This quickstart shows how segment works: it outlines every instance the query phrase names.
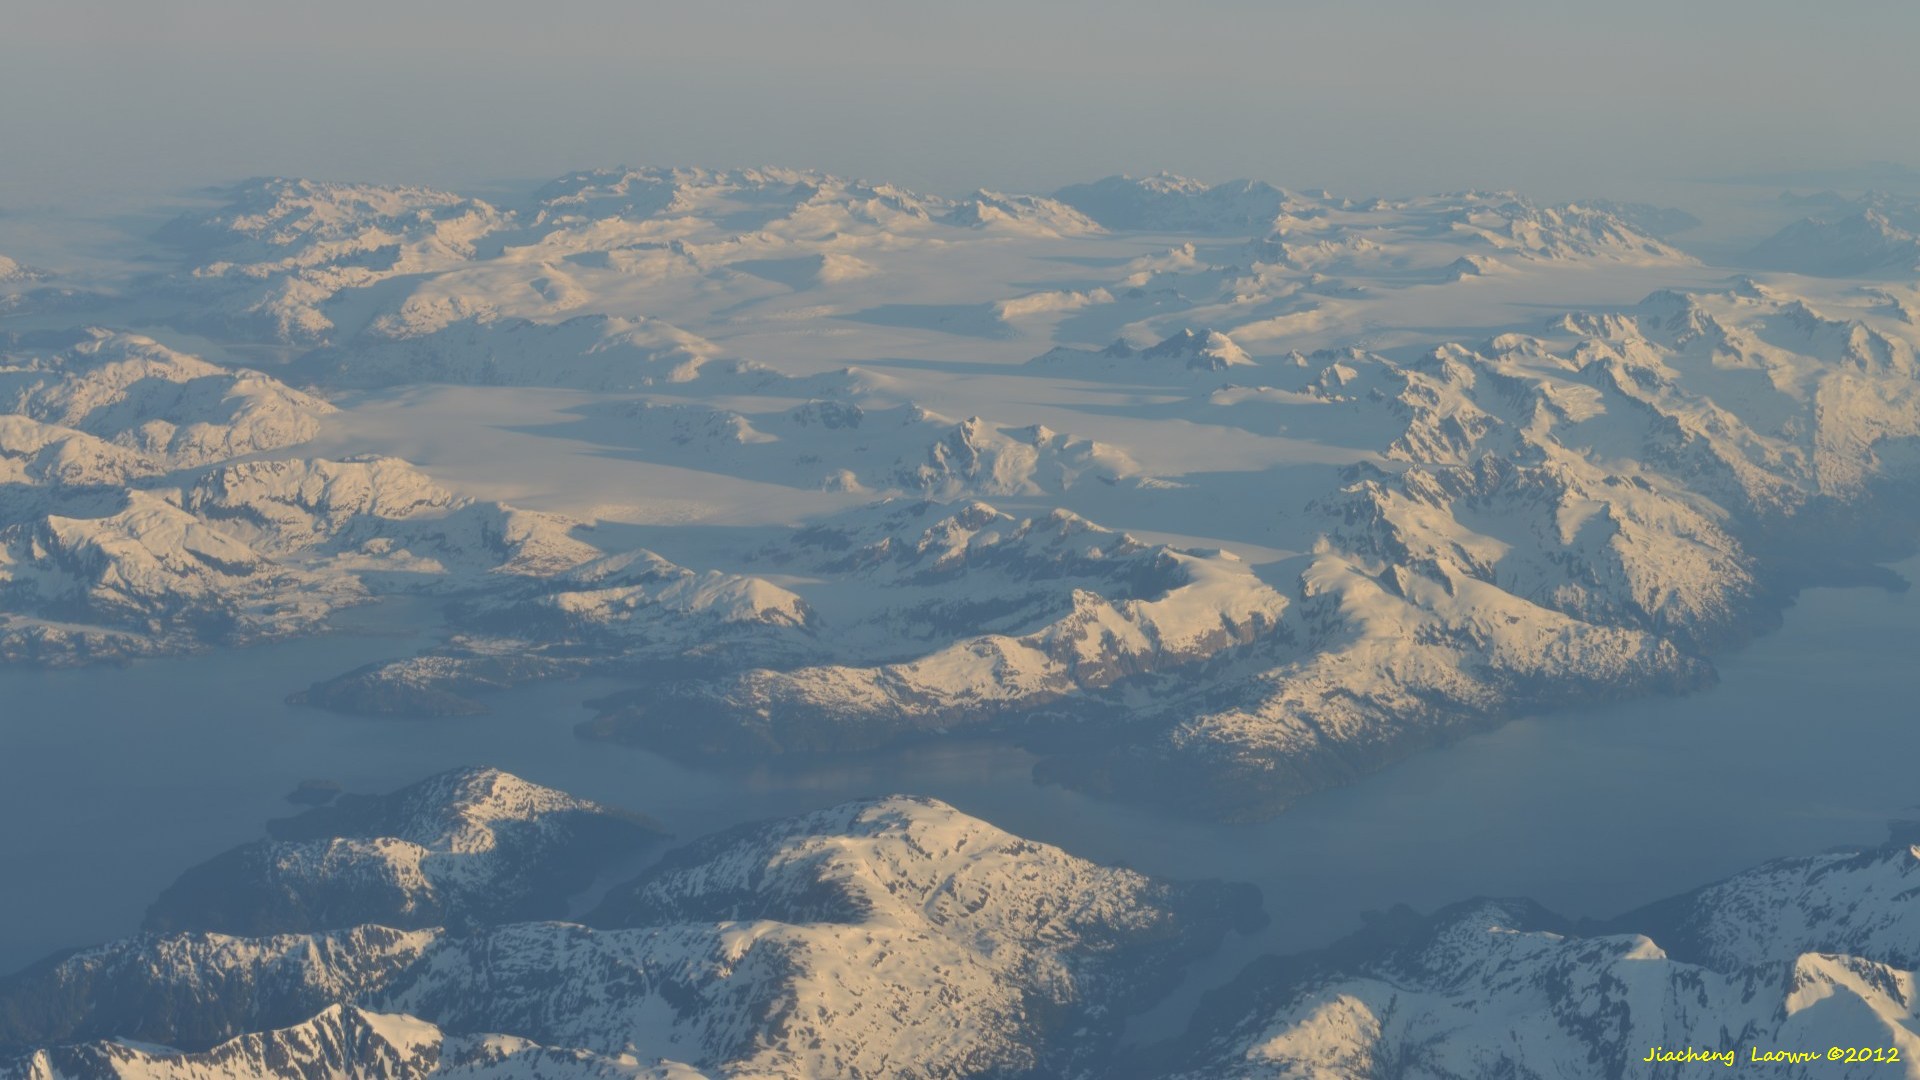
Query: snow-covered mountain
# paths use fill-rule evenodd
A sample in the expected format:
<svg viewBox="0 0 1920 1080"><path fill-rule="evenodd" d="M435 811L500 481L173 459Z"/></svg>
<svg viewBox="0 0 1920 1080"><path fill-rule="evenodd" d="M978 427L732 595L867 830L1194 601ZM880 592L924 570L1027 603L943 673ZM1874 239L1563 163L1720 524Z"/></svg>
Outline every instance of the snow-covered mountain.
<svg viewBox="0 0 1920 1080"><path fill-rule="evenodd" d="M333 407L257 371L223 368L136 335L89 329L69 347L55 351L27 349L9 353L0 365L0 411L90 434L173 467L193 466L296 445L312 438Z"/></svg>
<svg viewBox="0 0 1920 1080"><path fill-rule="evenodd" d="M403 461L387 458L327 459L278 457L315 438L337 414L335 407L259 371L218 365L142 336L94 329L0 352L0 657L49 664L107 660L275 639L320 630L333 611L389 588L470 587L490 574L551 574L601 555L570 535L580 522L457 496Z"/></svg>
<svg viewBox="0 0 1920 1080"><path fill-rule="evenodd" d="M1718 969L1750 967L1790 961L1805 953L1830 953L1872 958L1905 969L1920 968L1920 913L1911 902L1920 883L1920 851L1912 823L1895 825L1890 841L1876 848L1835 850L1769 862L1703 888L1612 919L1602 928L1635 927L1658 939L1674 958Z"/></svg>
<svg viewBox="0 0 1920 1080"><path fill-rule="evenodd" d="M1082 483L1116 484L1140 479L1141 467L1119 448L1036 425L1000 425L977 416L961 418L941 415L912 403L868 409L850 401L813 400L773 413L745 413L695 404L644 401L585 407L578 432L598 443L631 449L663 464L684 465L804 489L917 495L943 499L1056 493Z"/></svg>
<svg viewBox="0 0 1920 1080"><path fill-rule="evenodd" d="M1509 192L1361 202L1245 181L1211 186L1181 177L1109 178L1048 197L983 191L955 200L811 171L640 168L593 170L562 177L508 206L422 188L257 180L221 192L222 205L184 216L164 230L180 264L155 284L188 303L180 324L323 348L305 367L314 378L352 386L440 380L618 389L681 379L726 350L707 332L746 315L780 320L838 318L878 325L941 325L954 334L1005 336L1036 313L1050 320L1136 292L1125 309L1157 290L1141 280L1005 296L966 288L967 296L922 299L904 285L942 265L1002 262L1010 244L1075 245L1116 233L1249 235L1268 280L1254 285L1245 265L1233 269L1239 293L1356 287L1322 280L1329 274L1443 281L1462 260L1682 262L1680 255L1631 223L1660 215L1597 203L1543 208Z"/></svg>
<svg viewBox="0 0 1920 1080"><path fill-rule="evenodd" d="M0 1044L26 1055L0 1076L308 1076L342 1066L360 1075L681 1076L747 1077L1083 1075L1099 1069L1124 1018L1162 994L1178 970L1216 945L1229 930L1259 924L1257 900L1248 887L1170 883L1096 865L1005 833L933 800L893 797L848 804L798 818L719 834L677 851L607 898L585 924L542 922L401 931L376 926L252 938L202 931L149 934L56 958L0 981ZM496 819L475 812L460 783L433 782L347 811L419 818L451 846L499 836ZM563 796L489 773L490 806L514 822L540 821ZM280 875L275 883L307 904L340 886L331 876Z"/></svg>
<svg viewBox="0 0 1920 1080"><path fill-rule="evenodd" d="M1351 466L1305 509L1318 521L1315 548L1289 615L1302 652L1229 688L1216 680L1190 704L1174 703L1158 745L1105 750L1095 761L1059 762L1060 777L1116 791L1155 785L1212 813L1268 813L1273 804L1226 805L1261 787L1274 794L1333 783L1484 716L1633 691L1682 689L1712 677L1703 657L1716 643L1740 637L1767 593L1754 548L1777 555L1791 530L1810 529L1887 478L1908 477L1906 447L1920 430L1909 337L1862 297L1840 317L1744 284L1721 294L1658 294L1627 312L1558 319L1539 336L1504 334L1476 348L1449 345L1404 362L1359 352L1316 353L1282 395L1207 397L1240 413L1238 424L1337 425L1377 451L1376 462Z"/></svg>
<svg viewBox="0 0 1920 1080"><path fill-rule="evenodd" d="M1292 193L1259 181L1238 181L1214 185L1165 173L1145 178L1118 176L1062 189L1054 196L1107 228L1170 233L1241 233L1262 237L1270 254L1295 265L1342 250L1350 254L1386 251L1396 235L1452 235L1482 249L1517 252L1545 258L1588 257L1605 254L1674 257L1676 253L1628 220L1630 215L1649 221L1649 207L1629 212L1603 202L1543 208L1512 192L1469 192L1411 199L1355 201L1322 194ZM1370 216L1373 228L1364 232L1351 227ZM1343 241L1331 240L1342 230L1355 234Z"/></svg>
<svg viewBox="0 0 1920 1080"><path fill-rule="evenodd" d="M1914 997L1913 883L1920 874L1920 849L1903 839L1883 847L1771 863L1602 927L1581 929L1526 901L1476 899L1421 918L1403 909L1381 916L1364 932L1323 952L1258 961L1208 1000L1169 1057L1139 1071L1154 1076L1356 1080L1383 1075L1436 1080L1482 1076L1639 1076L1674 1068L1761 1068L1786 1077L1913 1075L1920 1037ZM1688 1067L1651 1055L1689 1050L1721 1056ZM1850 1061L1827 1054L1831 1048L1881 1048L1881 1060ZM1806 1055L1754 1062L1755 1051Z"/></svg>
<svg viewBox="0 0 1920 1080"><path fill-rule="evenodd" d="M343 795L331 804L269 825L271 838L243 845L188 870L148 908L145 927L160 932L191 930L253 936L316 932L371 923L404 929L563 915L566 899L589 885L603 863L644 850L663 836L649 821L524 781L495 769L472 768L446 773L385 796Z"/></svg>
<svg viewBox="0 0 1920 1080"><path fill-rule="evenodd" d="M427 1077L563 1078L697 1080L697 1072L672 1066L641 1067L635 1062L602 1058L578 1052L552 1051L521 1040L498 1037L449 1037L437 1027L407 1016L374 1013L349 1006L331 1006L308 1020L287 1027L239 1036L200 1052L183 1053L166 1048L113 1041L58 1047L40 1051L11 1071L20 1080L254 1080L271 1077L351 1076L368 1080L423 1080Z"/></svg>
<svg viewBox="0 0 1920 1080"><path fill-rule="evenodd" d="M940 217L946 223L1029 236L1060 237L1098 234L1103 229L1091 217L1060 200L1041 196L1000 193L982 189L967 198L958 201Z"/></svg>
<svg viewBox="0 0 1920 1080"><path fill-rule="evenodd" d="M435 645L288 691L309 704L375 715L476 713L493 687L590 674L628 681L586 731L689 753L817 752L986 733L1048 745L1043 775L1096 792L1214 816L1253 817L1515 712L1707 684L1715 654L1765 625L1795 583L1897 550L1887 489L1920 471L1919 294L1893 277L1855 283L1763 274L1726 280L1657 237L1685 224L1678 214L1596 201L1550 206L1504 191L1364 200L1249 183L1114 177L1044 196L982 191L956 199L811 171L639 168L588 170L490 201L420 188L259 179L215 194L217 205L182 216L116 313L156 333L9 331L0 365L0 656L45 664L128 657L317 633L340 607L406 589L452 599ZM1912 232L1898 197L1837 201ZM214 338L194 357L163 328L188 326Z"/></svg>
<svg viewBox="0 0 1920 1080"><path fill-rule="evenodd" d="M1898 278L1911 275L1920 265L1920 199L1872 193L1851 199L1829 194L1798 201L1814 208L1819 215L1790 224L1754 248L1746 258L1754 266L1825 276L1882 275Z"/></svg>
<svg viewBox="0 0 1920 1080"><path fill-rule="evenodd" d="M1255 362L1228 336L1220 331L1185 328L1146 348L1136 348L1119 339L1099 351L1062 346L1029 361L1031 367L1081 378L1102 378L1142 382L1222 375L1231 379L1235 369L1253 368Z"/></svg>
<svg viewBox="0 0 1920 1080"><path fill-rule="evenodd" d="M336 326L321 308L342 290L368 287L390 278L446 268L473 256L483 237L506 226L511 218L484 202L422 187L332 183L265 177L238 184L225 192L222 206L181 216L161 230L161 238L183 249L190 259L185 270L166 284L191 302L183 322L200 327L259 333L294 343L323 341Z"/></svg>
<svg viewBox="0 0 1920 1080"><path fill-rule="evenodd" d="M279 563L158 495L131 489L118 509L104 516L80 518L54 514L6 529L0 555L0 589L10 613L0 620L0 651L11 657L55 663L189 649L205 644L241 644L313 630L337 607L367 598L359 580Z"/></svg>
<svg viewBox="0 0 1920 1080"><path fill-rule="evenodd" d="M17 413L0 416L0 484L86 486L120 486L161 473L165 467L148 454L63 425L45 423Z"/></svg>
<svg viewBox="0 0 1920 1080"><path fill-rule="evenodd" d="M239 462L210 471L182 495L182 506L227 533L274 554L328 559L356 569L391 569L432 575L498 573L520 576L557 574L599 556L598 550L570 535L581 523L557 515L480 502L451 492L408 463L395 458L365 457L337 461L317 458Z"/></svg>
<svg viewBox="0 0 1920 1080"><path fill-rule="evenodd" d="M427 654L375 664L319 682L289 700L348 713L379 715L470 715L487 711L475 695L525 682L595 673L679 672L818 658L818 617L801 597L764 579L714 571L696 572L641 549L592 560L559 574L537 578L452 606L449 617L460 632L445 646Z"/></svg>
<svg viewBox="0 0 1920 1080"><path fill-rule="evenodd" d="M493 320L470 315L423 333L407 333L416 328L395 322L377 325L367 339L347 347L315 350L303 356L296 370L304 376L329 387L377 386L429 382L487 385L561 386L598 391L622 391L689 382L724 357L720 347L658 319L583 315L558 323L539 323L516 317ZM755 372L751 364L736 360L715 365L749 378Z"/></svg>
<svg viewBox="0 0 1920 1080"><path fill-rule="evenodd" d="M48 276L46 272L23 264L12 258L0 253L0 285L16 285L40 280Z"/></svg>
<svg viewBox="0 0 1920 1080"><path fill-rule="evenodd" d="M1818 1056L1766 1063L1783 1076L1908 1075L1920 1038L1913 1000L1914 885L1920 860L1908 825L1879 847L1778 860L1611 921L1576 925L1526 900L1470 899L1424 917L1402 908L1372 917L1363 931L1322 951L1257 959L1202 1001L1183 1035L1120 1052L1121 1027L1233 930L1258 926L1258 900L1247 886L1163 882L1013 836L934 800L893 796L719 832L675 850L604 896L582 922L504 922L516 913L477 891L461 928L360 926L249 937L209 930L151 933L57 956L0 980L0 1075L10 1080L245 1077L751 1077L926 1076L1457 1078L1488 1076L1638 1077L1658 1052L1749 1053L1782 1050ZM293 820L293 830L402 832L461 862L467 885L543 886L528 857L554 865L582 852L580 822L622 823L602 809L492 770L467 770ZM311 913L359 879L350 873L274 875L274 887ZM1849 1064L1826 1057L1830 1047L1897 1049L1902 1063Z"/></svg>
<svg viewBox="0 0 1920 1080"><path fill-rule="evenodd" d="M1088 719L1119 704L1101 692L1207 664L1272 636L1288 603L1229 552L1187 552L1143 543L1064 512L1018 521L982 503L926 526L910 508L875 524L899 530L855 546L860 530L804 536L811 545L833 543L830 564L885 591L889 607L861 614L866 628L886 635L863 650L843 647L841 656L919 640L935 647L910 658L869 666L842 663L778 670L760 667L717 679L691 681L621 694L590 731L696 754L864 749L922 735L994 727L1047 710ZM983 620L1004 630L977 635Z"/></svg>
<svg viewBox="0 0 1920 1080"><path fill-rule="evenodd" d="M1111 176L1097 181L1063 187L1053 196L1107 228L1167 232L1214 232L1259 231L1273 222L1295 199L1291 194L1260 181L1236 181L1213 185L1167 172L1145 177Z"/></svg>
<svg viewBox="0 0 1920 1080"><path fill-rule="evenodd" d="M1322 463L1312 483L1282 485L1267 528L1304 559L1279 589L1215 556L1191 564L1211 576L1115 596L1062 581L1030 622L1004 620L984 634L940 636L917 656L878 657L834 629L832 590L799 590L825 617L818 630L835 663L769 666L637 690L591 730L693 753L836 750L982 728L1016 733L1125 712L1126 724L1083 725L1089 746L1043 764L1050 778L1215 816L1265 816L1303 792L1349 780L1405 753L1515 712L1638 693L1682 691L1712 681L1710 655L1764 619L1787 561L1854 557L1795 545L1828 522L1866 511L1879 484L1912 477L1910 447L1920 428L1911 332L1879 291L1812 302L1743 280L1722 291L1657 292L1636 306L1567 315L1479 342L1382 353L1350 348L1253 360L1224 335L1179 334L1148 350L1184 375L1202 360L1234 382L1157 380L1175 397L1157 409L1186 423L1351 448L1353 464ZM874 590L858 552L882 540L841 535L836 559L813 559L801 550L760 555L776 566L834 578L843 595ZM1081 378L1150 382L1112 369L1133 363L1157 371L1151 357L1057 349L1022 374L1070 365ZM739 475L770 476L732 463L719 448L776 445L737 415L704 428L710 463ZM971 534L958 518L921 538L891 534L865 565L883 567L944 531ZM1176 478L1200 505L1221 478ZM900 625L864 600L857 608L873 625ZM1074 485L1013 491L1074 499ZM1167 621L1177 608L1196 645ZM970 592L992 582L970 566Z"/></svg>

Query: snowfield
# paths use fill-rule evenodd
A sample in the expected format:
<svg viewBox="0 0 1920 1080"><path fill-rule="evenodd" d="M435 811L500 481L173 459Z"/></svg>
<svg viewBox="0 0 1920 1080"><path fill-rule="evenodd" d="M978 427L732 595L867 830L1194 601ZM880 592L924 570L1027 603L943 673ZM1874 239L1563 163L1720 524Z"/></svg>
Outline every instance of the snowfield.
<svg viewBox="0 0 1920 1080"><path fill-rule="evenodd" d="M1912 244L1920 213L1904 196L1807 197L1808 218L1758 245L1740 275L1684 253L1685 213L1598 201L1549 206L1506 191L1363 199L1169 176L1109 178L1044 195L981 191L955 198L801 170L622 168L584 171L493 201L430 189L268 178L237 184L142 242L145 260L73 322L39 307L0 337L0 659L44 666L131 659L323 632L339 608L405 592L445 602L439 644L287 691L312 706L373 716L472 715L502 686L591 675L624 681L580 732L688 757L829 753L986 736L1045 747L1042 778L1206 818L1250 819L1516 713L1709 684L1715 655L1765 626L1795 587L1898 552L1899 492L1920 465ZM59 276L1 262L10 296Z"/></svg>

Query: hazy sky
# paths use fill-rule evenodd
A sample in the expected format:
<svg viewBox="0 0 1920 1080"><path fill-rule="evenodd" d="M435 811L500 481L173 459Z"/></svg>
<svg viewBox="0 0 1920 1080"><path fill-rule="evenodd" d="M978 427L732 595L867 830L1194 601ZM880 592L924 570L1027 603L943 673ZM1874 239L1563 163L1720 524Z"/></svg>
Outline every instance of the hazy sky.
<svg viewBox="0 0 1920 1080"><path fill-rule="evenodd" d="M1513 185L1545 195L1638 194L1653 180L1710 173L1919 160L1919 6L1907 0L1586 0L1255 2L1247 0L884 3L856 0L658 3L399 0L8 0L0 29L0 207L114 189L149 191L265 173L469 185L484 178L532 178L599 164L797 164L950 192L982 185L1037 190L1113 172L1171 169L1214 180L1245 176L1365 194Z"/></svg>

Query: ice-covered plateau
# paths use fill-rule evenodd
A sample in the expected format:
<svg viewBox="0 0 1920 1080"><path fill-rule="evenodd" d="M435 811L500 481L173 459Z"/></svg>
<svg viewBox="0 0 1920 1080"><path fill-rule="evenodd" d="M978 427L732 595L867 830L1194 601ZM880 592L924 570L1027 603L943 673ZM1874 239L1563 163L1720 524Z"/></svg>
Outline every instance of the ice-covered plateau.
<svg viewBox="0 0 1920 1080"><path fill-rule="evenodd" d="M292 691L306 703L354 713L451 715L484 711L490 688L595 673L628 681L581 731L684 755L821 753L956 737L1016 738L1045 749L1045 778L1211 817L1251 818L1518 711L1704 684L1715 652L1755 632L1799 583L1897 551L1894 489L1920 466L1914 288L1898 278L1914 210L1894 197L1813 204L1816 223L1862 214L1872 250L1823 225L1792 226L1752 260L1796 270L1729 279L1671 246L1684 214L1599 202L1547 206L1497 191L1372 200L1168 176L1110 178L1043 196L986 192L954 199L800 170L584 170L499 204L431 189L273 179L238 184L170 225L120 300L88 315L150 330L7 331L0 346L0 658L43 664L125 658L316 632L340 606L408 589L448 600L441 643ZM538 513L468 493L459 452L411 466L408 421L453 401L523 408L527 421L472 423L471 439L518 439L492 461L536 460ZM187 354L182 330L275 362L249 367Z"/></svg>
<svg viewBox="0 0 1920 1080"><path fill-rule="evenodd" d="M248 889L208 909L181 905L209 868L191 871L158 907L228 928L161 931L59 956L0 981L0 1044L14 1052L4 1077L373 1076L925 1077L1094 1075L1111 1054L1122 1021L1172 985L1178 969L1260 918L1257 895L1247 886L1172 883L1090 863L1008 834L933 800L897 796L850 803L792 819L737 828L678 849L611 893L581 922L508 922L526 912L467 903L460 926L353 924L363 907L338 903L354 879L462 884L469 902L491 887L523 880L528 857L566 859L579 834L553 827L561 814L603 819L607 811L488 769L433 778L389 797L354 801L333 819L294 819L300 831L389 830L409 834L368 842L347 855L349 881L305 872L298 840L267 847L273 868L244 867ZM295 912L308 929L250 936L241 927L284 923ZM511 853L506 839L517 828L526 843ZM454 864L436 875L429 862L437 856Z"/></svg>

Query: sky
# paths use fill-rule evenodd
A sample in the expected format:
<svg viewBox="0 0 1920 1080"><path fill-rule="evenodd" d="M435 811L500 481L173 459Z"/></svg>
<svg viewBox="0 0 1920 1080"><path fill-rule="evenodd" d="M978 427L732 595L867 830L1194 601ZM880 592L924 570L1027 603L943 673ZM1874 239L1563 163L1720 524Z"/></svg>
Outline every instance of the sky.
<svg viewBox="0 0 1920 1080"><path fill-rule="evenodd" d="M785 165L826 169L933 191L1041 190L1113 173L1170 170L1211 180L1247 177L1363 195L1511 186L1545 197L1647 197L1678 178L1891 161L1920 165L1920 69L1907 55L1920 36L1920 7L1904 0L1475 1L1347 0L1336 2L1081 0L621 2L614 0L328 0L9 0L0 42L0 211L122 194L166 192L262 174L418 182L472 189L610 164Z"/></svg>

